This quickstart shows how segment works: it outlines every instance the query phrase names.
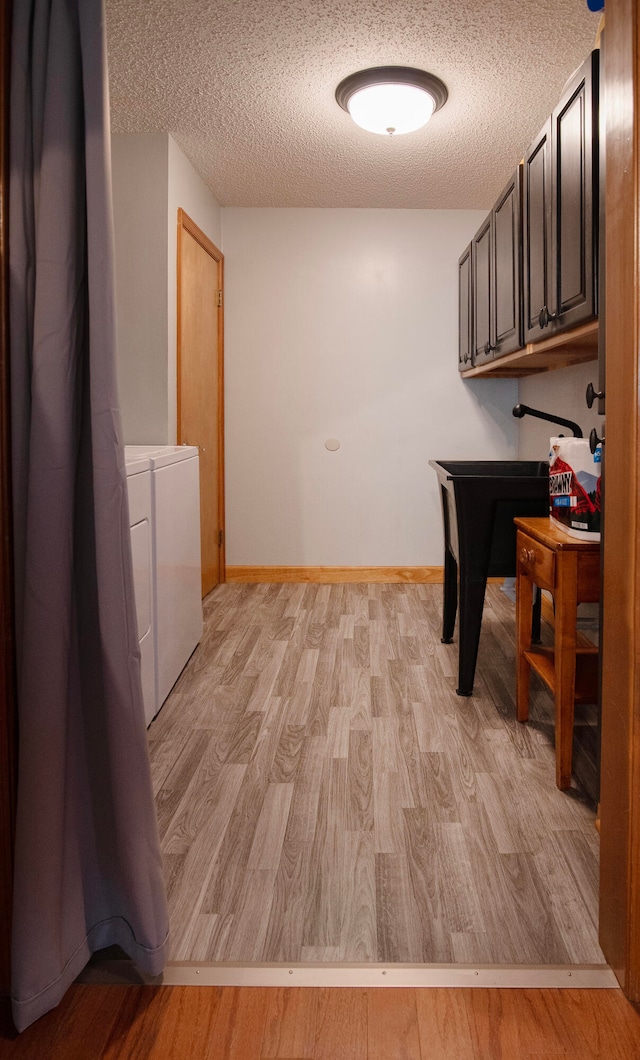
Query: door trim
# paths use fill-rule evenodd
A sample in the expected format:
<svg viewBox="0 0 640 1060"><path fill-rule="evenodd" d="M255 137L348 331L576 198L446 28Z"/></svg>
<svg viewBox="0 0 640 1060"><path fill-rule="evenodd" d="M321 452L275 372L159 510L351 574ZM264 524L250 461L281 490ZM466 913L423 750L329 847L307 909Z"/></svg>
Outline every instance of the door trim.
<svg viewBox="0 0 640 1060"><path fill-rule="evenodd" d="M638 397L640 333L640 268L639 245L640 193L638 186L640 151L640 75L638 59L640 25L636 0L611 0L606 13L605 70L603 101L606 119L606 455L604 491L602 684L600 944L625 993L632 1001L640 1001L640 458L638 452L640 421Z"/></svg>
<svg viewBox="0 0 640 1060"><path fill-rule="evenodd" d="M13 586L10 443L9 339L8 288L8 152L8 117L11 5L10 0L1 0L0 21L1 49L4 73L0 80L0 329L0 675L0 926L0 993L8 992L10 981L10 937L17 768L17 747L15 657Z"/></svg>
<svg viewBox="0 0 640 1060"><path fill-rule="evenodd" d="M222 534L219 556L219 582L223 584L226 580L225 487L224 426L224 255L186 213L182 208L178 208L177 215L177 393L176 401L177 415L177 445L182 444L180 411L181 407L181 345L182 303L181 280L182 242L184 232L188 233L205 251L217 263L220 288L222 295L218 316L218 406L217 410L218 438L218 519Z"/></svg>

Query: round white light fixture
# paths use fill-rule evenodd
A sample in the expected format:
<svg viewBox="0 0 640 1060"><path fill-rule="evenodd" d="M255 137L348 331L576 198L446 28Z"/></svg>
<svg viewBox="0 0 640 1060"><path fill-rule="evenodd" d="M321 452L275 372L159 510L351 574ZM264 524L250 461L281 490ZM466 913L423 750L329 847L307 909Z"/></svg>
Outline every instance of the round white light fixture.
<svg viewBox="0 0 640 1060"><path fill-rule="evenodd" d="M426 124L434 112L444 105L448 95L446 85L436 77L422 70L406 67L388 66L368 69L351 74L338 85L335 95L338 104L349 113L355 123L366 130L383 135L396 135L417 130Z"/></svg>

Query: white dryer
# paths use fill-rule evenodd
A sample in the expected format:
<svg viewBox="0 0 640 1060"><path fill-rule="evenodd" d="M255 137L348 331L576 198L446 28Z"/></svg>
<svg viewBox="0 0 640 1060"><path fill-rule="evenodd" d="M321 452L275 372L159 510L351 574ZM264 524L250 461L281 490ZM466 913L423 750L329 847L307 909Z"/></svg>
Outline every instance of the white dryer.
<svg viewBox="0 0 640 1060"><path fill-rule="evenodd" d="M201 637L203 628L201 577L199 469L198 448L190 446L169 446L138 445L124 447L127 459L147 459L150 465L151 477L153 567L153 590L155 633L155 655L156 713L162 705Z"/></svg>
<svg viewBox="0 0 640 1060"><path fill-rule="evenodd" d="M141 657L141 676L146 724L149 725L156 712L155 626L153 596L151 468L149 458L125 458L127 482L134 582L138 635Z"/></svg>

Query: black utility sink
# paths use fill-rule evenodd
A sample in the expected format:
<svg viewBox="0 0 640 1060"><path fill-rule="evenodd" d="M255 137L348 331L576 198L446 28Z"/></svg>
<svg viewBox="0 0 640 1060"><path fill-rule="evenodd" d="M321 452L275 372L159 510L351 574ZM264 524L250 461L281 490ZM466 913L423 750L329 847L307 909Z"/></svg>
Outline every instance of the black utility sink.
<svg viewBox="0 0 640 1060"><path fill-rule="evenodd" d="M443 469L449 479L455 476L503 478L512 479L539 477L548 478L549 466L547 461L526 461L512 460L510 461L430 461L430 466L434 467L438 473Z"/></svg>
<svg viewBox="0 0 640 1060"><path fill-rule="evenodd" d="M549 466L547 461L432 461L428 463L436 471L440 487L445 539L444 568L443 643L452 643L459 598L459 656L458 695L472 695L487 577L515 576L516 568L514 516L533 517L549 514L548 483ZM534 639L539 639L539 600L534 615Z"/></svg>

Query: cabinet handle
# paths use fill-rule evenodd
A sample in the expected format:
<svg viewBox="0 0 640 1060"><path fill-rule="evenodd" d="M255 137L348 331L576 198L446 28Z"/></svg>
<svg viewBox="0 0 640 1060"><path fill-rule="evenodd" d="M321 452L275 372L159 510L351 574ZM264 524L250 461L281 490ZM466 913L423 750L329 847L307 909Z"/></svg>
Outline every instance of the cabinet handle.
<svg viewBox="0 0 640 1060"><path fill-rule="evenodd" d="M522 548L520 555L520 560L523 565L532 564L535 560L535 553L532 549Z"/></svg>
<svg viewBox="0 0 640 1060"><path fill-rule="evenodd" d="M548 326L550 322L556 321L558 319L557 314L551 313L546 305L541 310L539 316L539 325L541 329L543 329Z"/></svg>
<svg viewBox="0 0 640 1060"><path fill-rule="evenodd" d="M605 391L595 391L592 382L589 382L586 389L586 395L585 397L588 408L591 409L596 399L600 400L604 400L605 396Z"/></svg>
<svg viewBox="0 0 640 1060"><path fill-rule="evenodd" d="M600 438L598 435L595 426L591 431L589 437L589 445L591 453L594 454L599 443L604 443L604 437Z"/></svg>
<svg viewBox="0 0 640 1060"><path fill-rule="evenodd" d="M484 348L484 352L487 356L491 353L496 351L498 347L491 344L490 339L485 344Z"/></svg>

